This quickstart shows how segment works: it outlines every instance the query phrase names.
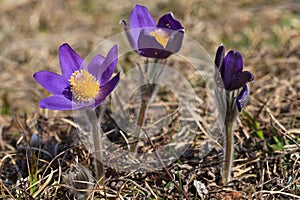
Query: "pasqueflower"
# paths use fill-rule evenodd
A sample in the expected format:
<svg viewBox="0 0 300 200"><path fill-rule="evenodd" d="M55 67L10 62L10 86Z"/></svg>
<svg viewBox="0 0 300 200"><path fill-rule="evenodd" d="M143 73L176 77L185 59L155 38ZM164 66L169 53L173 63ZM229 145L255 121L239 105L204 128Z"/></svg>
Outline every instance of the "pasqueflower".
<svg viewBox="0 0 300 200"><path fill-rule="evenodd" d="M135 51L141 55L146 57L153 58L164 59L170 56L170 55L179 51L181 47L184 34L184 29L179 21L175 19L172 13L168 13L164 15L159 19L157 25L146 7L137 4L131 12L130 17L130 30L124 20L120 21L124 26L127 36L132 47Z"/></svg>
<svg viewBox="0 0 300 200"><path fill-rule="evenodd" d="M253 74L248 71L243 71L243 59L241 54L237 51L231 50L225 55L225 48L222 44L218 49L216 54L215 63L216 67L215 80L216 83L219 88L223 88L228 91L240 90L236 98L236 104L239 111L243 108L248 100L249 93L249 89L247 83L254 80Z"/></svg>
<svg viewBox="0 0 300 200"><path fill-rule="evenodd" d="M40 101L40 107L55 110L71 110L85 108L94 108L101 104L117 85L119 81L119 73L110 80L111 77L115 69L118 58L117 46L112 47L106 58L100 55L96 55L91 61L87 67L81 58L68 44L64 44L59 47L59 57L62 75L43 70L34 74L33 77L36 81L53 95L49 97L45 98Z"/></svg>

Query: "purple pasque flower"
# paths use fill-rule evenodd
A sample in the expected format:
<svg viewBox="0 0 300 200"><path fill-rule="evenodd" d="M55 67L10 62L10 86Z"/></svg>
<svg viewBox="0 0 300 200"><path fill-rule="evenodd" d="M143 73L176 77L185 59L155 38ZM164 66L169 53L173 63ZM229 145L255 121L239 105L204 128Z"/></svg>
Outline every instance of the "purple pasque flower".
<svg viewBox="0 0 300 200"><path fill-rule="evenodd" d="M254 80L253 74L248 71L243 71L243 59L241 54L237 51L231 50L225 55L225 47L222 45L220 45L217 51L215 59L216 70L215 77L215 81L218 87L224 89L229 92L238 90L238 93L236 97L236 102L239 113L246 104L248 100L249 93L249 89L247 83Z"/></svg>
<svg viewBox="0 0 300 200"><path fill-rule="evenodd" d="M219 85L223 85L224 89L230 91L235 90L240 88L246 85L246 83L254 80L254 78L253 74L248 71L243 71L243 60L242 56L238 51L230 50L225 57L225 48L222 44L218 49L216 54L215 63L215 64L217 68L216 76L218 84Z"/></svg>
<svg viewBox="0 0 300 200"><path fill-rule="evenodd" d="M116 67L118 59L118 54L116 45L109 51L106 58L100 55L96 55L91 61L87 67L81 58L68 44L64 44L59 47L59 57L62 75L43 70L34 74L33 78L48 91L54 95L46 98L45 98L40 101L40 107L55 110L71 110L85 108L94 108L101 104L104 100L113 90L117 85L119 81L119 73L110 80L111 77Z"/></svg>
<svg viewBox="0 0 300 200"><path fill-rule="evenodd" d="M121 21L127 34L127 36L132 47L135 51L141 55L146 57L153 58L164 59L170 56L170 55L179 51L181 47L184 34L184 29L179 21L175 19L172 13L168 13L164 15L159 19L157 25L146 7L140 5L136 5L131 12L130 17L130 31L124 19Z"/></svg>

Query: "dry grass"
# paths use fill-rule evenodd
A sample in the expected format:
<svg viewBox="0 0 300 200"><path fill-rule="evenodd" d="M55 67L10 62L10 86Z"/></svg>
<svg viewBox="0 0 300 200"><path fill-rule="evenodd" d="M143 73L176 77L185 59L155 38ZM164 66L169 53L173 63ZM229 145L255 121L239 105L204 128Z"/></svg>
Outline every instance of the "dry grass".
<svg viewBox="0 0 300 200"><path fill-rule="evenodd" d="M239 50L242 54L246 68L255 74L255 80L251 85L251 95L249 103L239 119L236 134L234 177L231 185L225 188L221 184L220 170L222 150L215 148L205 157L199 157L199 150L202 144L200 140L210 119L199 118L202 128L191 143L190 149L176 161L167 167L192 199L201 199L193 184L195 180L202 182L207 190L203 192L204 199L300 199L300 156L299 152L300 128L300 7L298 0L278 1L243 0L230 2L218 0L212 1L178 1L163 1L143 2L156 17L167 11L173 11L175 16L183 21L187 34L198 42L213 56L219 44L223 43L227 48ZM74 1L49 1L14 0L0 2L0 84L0 164L1 172L0 191L3 199L72 199L77 198L103 199L104 190L102 186L89 187L87 183L70 184L70 173L79 170L79 176L85 181L90 182L94 179L89 173L93 172L91 155L80 141L70 112L62 112L42 110L38 108L38 101L49 94L32 79L32 74L42 69L59 72L57 49L60 44L67 42L81 55L86 55L104 39L123 30L119 23L120 18L127 19L135 2L99 1L82 0ZM107 167L106 171L105 190L109 199L132 197L138 199L178 199L182 198L162 169L152 172L126 173ZM206 96L206 89L188 67L185 72L199 95ZM161 145L169 139L162 134L154 140ZM210 101L203 101L199 113L209 107ZM169 98L169 110L177 102L173 98ZM146 140L142 151L152 151ZM78 189L89 188L87 192L74 191L74 186ZM134 63L134 59L129 56L127 62ZM164 130L165 135L170 130Z"/></svg>

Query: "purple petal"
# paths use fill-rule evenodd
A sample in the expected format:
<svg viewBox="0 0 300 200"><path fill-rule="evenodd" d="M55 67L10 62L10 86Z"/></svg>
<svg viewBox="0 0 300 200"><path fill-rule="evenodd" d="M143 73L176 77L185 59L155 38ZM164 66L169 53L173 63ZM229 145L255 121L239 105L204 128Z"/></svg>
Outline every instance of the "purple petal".
<svg viewBox="0 0 300 200"><path fill-rule="evenodd" d="M164 15L159 19L157 26L157 27L169 29L176 30L182 29L182 30L184 29L179 21L174 18L173 13L168 13Z"/></svg>
<svg viewBox="0 0 300 200"><path fill-rule="evenodd" d="M124 31L126 32L126 36L132 48L136 51L138 50L137 45L138 36L140 32L140 29L129 30L127 25L125 21L123 20L121 20L121 22L124 27ZM136 37L133 37L134 36Z"/></svg>
<svg viewBox="0 0 300 200"><path fill-rule="evenodd" d="M153 18L146 7L140 5L136 5L132 11L131 10L130 19L130 29L142 28L149 27L156 27L156 26L155 22Z"/></svg>
<svg viewBox="0 0 300 200"><path fill-rule="evenodd" d="M100 70L102 70L103 72L102 67L103 63L105 59L106 58L101 55L97 54L98 55L95 55L92 59L90 63L89 63L87 68L89 73L90 73L95 77L99 80L98 78L97 78Z"/></svg>
<svg viewBox="0 0 300 200"><path fill-rule="evenodd" d="M250 82L254 80L254 78L253 74L252 74L248 71L243 71L243 72L236 76L229 89L232 90L238 89L246 85L247 82Z"/></svg>
<svg viewBox="0 0 300 200"><path fill-rule="evenodd" d="M224 84L222 78L222 76L220 72L220 69L222 65L225 53L225 47L222 45L220 45L217 50L215 60L215 75L214 77L216 85L220 88L224 88Z"/></svg>
<svg viewBox="0 0 300 200"><path fill-rule="evenodd" d="M223 59L225 54L225 47L222 45L220 45L217 50L216 56L215 59L215 64L218 70L219 70L222 64Z"/></svg>
<svg viewBox="0 0 300 200"><path fill-rule="evenodd" d="M242 56L239 52L231 50L232 51L229 51L225 57L224 57L222 65L220 68L220 70L224 84L226 90L232 90L231 87L233 82L237 80L236 79L238 76L242 71L243 67L243 63Z"/></svg>
<svg viewBox="0 0 300 200"><path fill-rule="evenodd" d="M73 103L73 102L66 98L62 95L56 95L46 98L42 99L40 102L40 106L41 108L45 108L53 110L71 110L78 109L82 107L82 105L80 104Z"/></svg>
<svg viewBox="0 0 300 200"><path fill-rule="evenodd" d="M166 47L167 51L171 52L172 53L177 53L180 49L181 48L184 35L184 32L179 31L175 31L177 32L172 33L169 39Z"/></svg>
<svg viewBox="0 0 300 200"><path fill-rule="evenodd" d="M236 101L237 107L239 112L241 112L241 111L245 106L248 101L249 95L249 90L247 85L246 84L238 95Z"/></svg>
<svg viewBox="0 0 300 200"><path fill-rule="evenodd" d="M164 50L165 50L163 46L152 36L145 32L145 30L142 30L139 36L138 43L138 47L141 55L151 58L161 58L160 55L161 57L160 53Z"/></svg>
<svg viewBox="0 0 300 200"><path fill-rule="evenodd" d="M132 11L131 10L130 19L130 35L127 31L128 38L129 36L129 41L132 45L135 51L136 50L138 49L137 44L138 38L140 33L143 28L152 27L156 27L155 21L154 20L146 7L140 5L136 5Z"/></svg>
<svg viewBox="0 0 300 200"><path fill-rule="evenodd" d="M108 95L112 92L119 82L120 76L120 72L115 76L108 82L104 85L100 87L99 93L95 100L95 106L93 107L96 107L102 103Z"/></svg>
<svg viewBox="0 0 300 200"><path fill-rule="evenodd" d="M103 63L103 64L98 73L97 79L100 80L100 85L103 85L107 83L111 77L113 73L116 68L116 65L118 61L118 50L117 45L116 45L111 48L111 49L108 53L106 58Z"/></svg>
<svg viewBox="0 0 300 200"><path fill-rule="evenodd" d="M52 72L46 71L39 71L41 72L36 72L33 76L34 79L42 86L51 93L55 95L58 95L62 94L65 89L68 85L68 83L64 80L62 76Z"/></svg>
<svg viewBox="0 0 300 200"><path fill-rule="evenodd" d="M66 81L68 81L72 74L72 73L81 68L86 68L85 64L84 64L82 59L69 45L65 43L59 47L59 58L61 66L62 75Z"/></svg>

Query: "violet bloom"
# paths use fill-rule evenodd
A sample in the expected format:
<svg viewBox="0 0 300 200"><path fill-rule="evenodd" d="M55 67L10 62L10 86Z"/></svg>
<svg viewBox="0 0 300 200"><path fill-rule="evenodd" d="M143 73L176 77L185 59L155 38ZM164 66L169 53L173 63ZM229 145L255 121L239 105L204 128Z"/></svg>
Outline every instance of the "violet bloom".
<svg viewBox="0 0 300 200"><path fill-rule="evenodd" d="M223 184L226 185L231 181L231 175L233 163L234 145L234 128L236 121L238 115L245 106L248 100L249 96L249 89L247 83L254 80L254 76L248 71L243 71L243 60L241 55L239 52L230 50L225 57L225 47L221 45L218 49L216 54L215 63L216 67L215 80L216 85L215 92L217 101L217 105L219 112L219 116L220 126L222 130L223 138L224 161L222 169Z"/></svg>
<svg viewBox="0 0 300 200"><path fill-rule="evenodd" d="M121 22L124 26L127 36L132 47L137 53L143 56L151 58L164 59L170 56L170 55L179 51L181 47L184 34L184 29L179 21L175 19L172 13L168 13L162 16L156 24L153 18L146 7L137 4L131 12L130 17L130 31L126 23L123 19Z"/></svg>
<svg viewBox="0 0 300 200"><path fill-rule="evenodd" d="M67 44L62 44L59 49L59 56L62 75L47 71L36 72L33 76L35 80L53 95L40 101L40 107L55 110L71 110L85 108L94 108L101 104L104 100L113 90L117 85L119 81L119 73L110 80L111 77L115 69L118 58L117 46L115 45L109 52L106 58L100 55L96 55L89 64L87 67L81 57Z"/></svg>
<svg viewBox="0 0 300 200"><path fill-rule="evenodd" d="M230 50L225 57L225 48L222 44L217 51L215 60L216 70L215 80L218 87L223 88L227 91L240 90L236 98L236 103L239 113L245 105L248 100L249 92L249 87L245 84L254 80L253 74L248 71L243 71L243 62L242 55L238 51Z"/></svg>

